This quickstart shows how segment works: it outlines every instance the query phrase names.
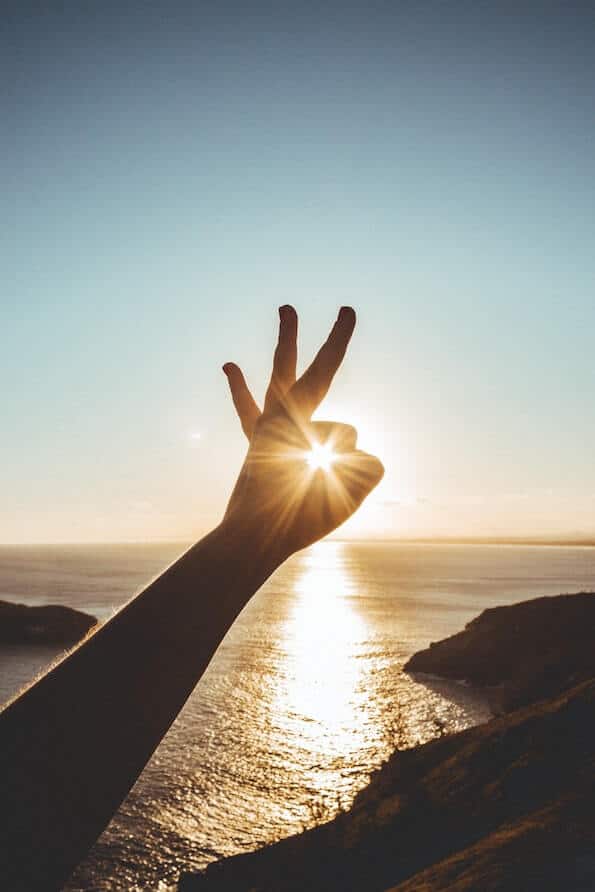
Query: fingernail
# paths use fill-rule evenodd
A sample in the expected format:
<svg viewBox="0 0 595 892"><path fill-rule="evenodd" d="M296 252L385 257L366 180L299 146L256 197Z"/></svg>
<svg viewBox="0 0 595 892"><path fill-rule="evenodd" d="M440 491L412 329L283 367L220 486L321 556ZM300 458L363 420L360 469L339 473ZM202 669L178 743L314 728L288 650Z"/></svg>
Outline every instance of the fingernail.
<svg viewBox="0 0 595 892"><path fill-rule="evenodd" d="M279 307L279 315L281 319L283 319L291 309L289 305L283 305Z"/></svg>
<svg viewBox="0 0 595 892"><path fill-rule="evenodd" d="M353 308L349 306L341 306L339 313L339 318L341 319L347 316L355 316L355 312Z"/></svg>
<svg viewBox="0 0 595 892"><path fill-rule="evenodd" d="M222 369L226 376L228 375L231 369L231 364L229 363L227 363L222 366Z"/></svg>

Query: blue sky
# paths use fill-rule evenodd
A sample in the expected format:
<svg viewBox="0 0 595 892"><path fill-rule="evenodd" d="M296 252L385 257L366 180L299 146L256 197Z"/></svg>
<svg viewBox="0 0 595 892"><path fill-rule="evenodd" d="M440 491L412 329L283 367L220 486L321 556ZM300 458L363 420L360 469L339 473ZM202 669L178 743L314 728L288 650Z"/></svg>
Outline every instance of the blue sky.
<svg viewBox="0 0 595 892"><path fill-rule="evenodd" d="M386 480L347 531L351 535L570 534L595 532L594 392L595 176L595 14L584 4L404 3L175 3L67 4L47 12L25 2L4 22L0 68L3 85L2 194L2 424L0 542L192 538L217 523L244 450L220 369L224 361L238 361L260 395L269 372L278 304L292 301L301 315L301 357L308 362L342 303L353 303L360 317L350 354L321 415L358 422L363 446L376 450L387 467Z"/></svg>

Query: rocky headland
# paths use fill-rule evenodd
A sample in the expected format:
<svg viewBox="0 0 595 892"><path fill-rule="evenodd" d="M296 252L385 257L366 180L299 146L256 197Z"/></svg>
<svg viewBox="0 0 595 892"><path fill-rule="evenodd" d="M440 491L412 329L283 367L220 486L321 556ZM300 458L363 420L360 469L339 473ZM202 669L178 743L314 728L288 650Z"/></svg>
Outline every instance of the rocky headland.
<svg viewBox="0 0 595 892"><path fill-rule="evenodd" d="M97 623L97 619L93 616L69 607L60 605L30 606L0 600L0 644L58 644L71 645L83 638Z"/></svg>
<svg viewBox="0 0 595 892"><path fill-rule="evenodd" d="M464 630L415 654L405 666L405 672L433 674L444 678L465 680L484 689L495 712L503 712L558 694L574 684L595 677L595 594L584 592L578 594L539 598L509 606L487 609L469 623Z"/></svg>
<svg viewBox="0 0 595 892"><path fill-rule="evenodd" d="M357 797L351 809L323 825L254 852L216 862L200 873L182 875L179 892L282 892L344 890L407 892L587 892L595 887L595 593L582 593L527 601L508 607L486 610L462 632L413 656L406 670L469 681L486 689L501 713L483 725L392 755Z"/></svg>

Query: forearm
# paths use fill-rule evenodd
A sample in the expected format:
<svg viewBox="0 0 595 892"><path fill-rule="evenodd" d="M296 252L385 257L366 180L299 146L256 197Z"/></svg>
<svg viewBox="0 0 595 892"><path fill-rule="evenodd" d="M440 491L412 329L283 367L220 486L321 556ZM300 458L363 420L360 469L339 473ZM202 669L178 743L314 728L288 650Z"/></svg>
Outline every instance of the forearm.
<svg viewBox="0 0 595 892"><path fill-rule="evenodd" d="M58 889L112 816L182 707L238 613L279 563L271 548L265 547L251 532L223 525L197 544L109 622L0 714L0 786L7 832L2 840L1 873L10 889Z"/></svg>

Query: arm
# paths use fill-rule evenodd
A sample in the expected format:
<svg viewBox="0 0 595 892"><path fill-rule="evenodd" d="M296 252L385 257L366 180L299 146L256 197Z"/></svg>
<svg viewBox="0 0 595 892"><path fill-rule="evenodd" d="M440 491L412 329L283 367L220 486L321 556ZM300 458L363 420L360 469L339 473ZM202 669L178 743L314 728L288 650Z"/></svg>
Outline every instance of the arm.
<svg viewBox="0 0 595 892"><path fill-rule="evenodd" d="M312 411L322 399L345 352L355 321L352 311L343 311L329 338L306 373L295 382L296 315L292 308L284 308L271 382L261 414L236 366L225 366L234 401L250 446L222 524L187 552L134 600L0 714L0 782L3 822L0 874L7 889L32 891L59 889L107 824L189 696L231 624L254 593L287 556L331 531L351 514L383 474L379 461L355 450L355 431L347 426L310 422ZM312 440L330 440L338 456L329 475L309 469L303 457Z"/></svg>
<svg viewBox="0 0 595 892"><path fill-rule="evenodd" d="M0 775L2 811L0 874L8 890L58 890L110 820L183 705L239 611L275 567L273 556L264 553L251 533L222 525L197 544L113 619L13 703L0 715Z"/></svg>

